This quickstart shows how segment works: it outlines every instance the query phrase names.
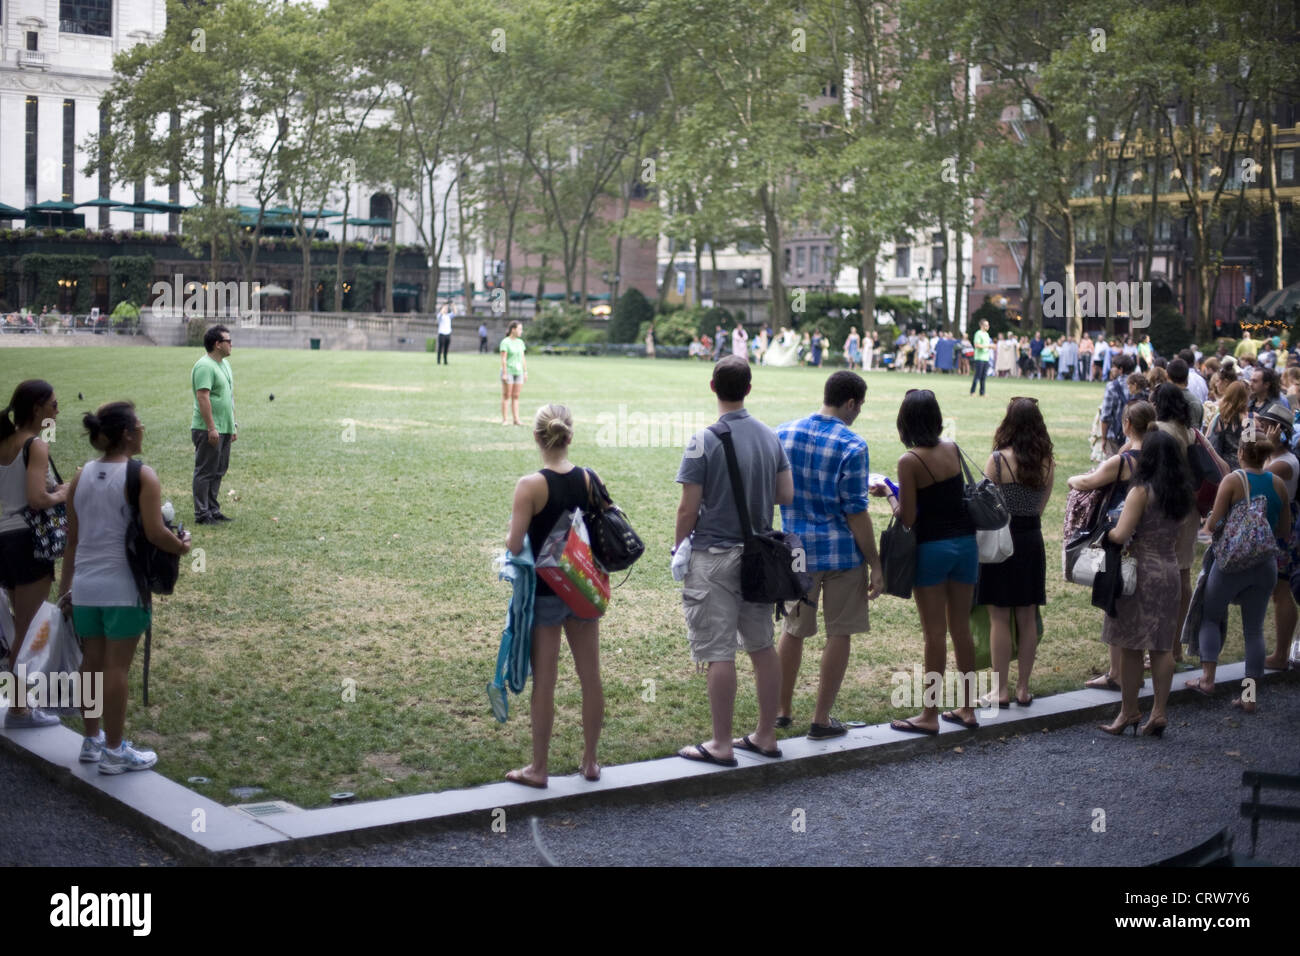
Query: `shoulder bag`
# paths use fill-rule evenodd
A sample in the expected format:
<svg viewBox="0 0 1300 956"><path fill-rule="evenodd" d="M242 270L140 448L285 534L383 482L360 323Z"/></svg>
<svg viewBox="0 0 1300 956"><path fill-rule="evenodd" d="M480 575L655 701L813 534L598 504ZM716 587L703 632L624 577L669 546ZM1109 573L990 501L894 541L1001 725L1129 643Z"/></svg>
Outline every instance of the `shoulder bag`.
<svg viewBox="0 0 1300 956"><path fill-rule="evenodd" d="M584 511L584 518L590 537L590 544L593 556L606 572L615 572L630 568L645 551L644 544L632 527L626 515L612 500L599 476L591 468L585 468L588 479L588 503Z"/></svg>
<svg viewBox="0 0 1300 956"><path fill-rule="evenodd" d="M1262 495L1251 497L1250 484L1245 472L1237 471L1244 487L1244 497L1233 505L1214 544L1216 564L1229 573L1246 570L1276 555L1276 540L1267 518L1266 498Z"/></svg>
<svg viewBox="0 0 1300 956"><path fill-rule="evenodd" d="M1014 551L1014 543L1009 522L1000 528L991 530L979 529L976 533L977 546L979 555L979 564L999 564L1011 557ZM998 478L1001 479L1001 454L997 459Z"/></svg>
<svg viewBox="0 0 1300 956"><path fill-rule="evenodd" d="M1010 522L1010 515L1002 495L996 484L985 476L977 467L982 479L977 483L967 462L968 458L963 450L957 446L961 466L965 482L964 498L968 512L977 530L997 530Z"/></svg>
<svg viewBox="0 0 1300 956"><path fill-rule="evenodd" d="M68 524L66 503L60 503L44 509L35 509L25 505L23 511L24 518L34 537L33 558L42 561L52 561L62 556L66 547ZM30 458L29 450L34 437L26 441L23 446L24 473ZM49 466L57 485L63 483L51 456Z"/></svg>
<svg viewBox="0 0 1300 956"><path fill-rule="evenodd" d="M811 576L804 570L806 563L801 539L793 533L772 531L757 534L753 531L729 425L724 422L718 422L708 427L722 442L744 542L741 564L741 590L743 600L754 603L774 603L776 618L782 617L784 602L807 601L807 593L811 586Z"/></svg>
<svg viewBox="0 0 1300 956"><path fill-rule="evenodd" d="M884 580L883 589L885 593L905 599L911 599L916 572L917 556L917 544L914 531L904 526L896 515L881 534L879 549Z"/></svg>

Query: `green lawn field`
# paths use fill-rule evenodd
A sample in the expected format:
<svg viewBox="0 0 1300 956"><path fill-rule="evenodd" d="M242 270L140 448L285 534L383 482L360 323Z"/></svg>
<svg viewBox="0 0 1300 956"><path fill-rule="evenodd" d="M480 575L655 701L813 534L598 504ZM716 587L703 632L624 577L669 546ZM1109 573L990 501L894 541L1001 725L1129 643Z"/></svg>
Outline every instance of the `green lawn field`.
<svg viewBox="0 0 1300 956"><path fill-rule="evenodd" d="M127 736L159 752L158 770L174 779L209 777L200 791L229 804L231 786L262 786L265 796L318 807L342 789L369 799L483 783L528 762L527 694L512 699L508 724L492 719L484 689L492 673L509 595L490 565L504 544L513 483L540 462L528 428L502 427L497 357L453 353L450 367L417 353L240 350L237 332L233 364L240 435L222 493L233 525L195 528L195 560L184 562L176 594L156 602L150 707L141 706L139 655L133 671ZM664 755L706 737L709 722L704 680L689 660L679 599L667 565L679 488L673 482L686 436L715 417L707 363L532 356L520 406L525 421L548 400L568 403L577 421L572 460L597 469L649 548L602 620L602 669L608 701L601 762L615 764ZM955 437L982 463L1008 397L1038 395L1059 458L1057 484L1044 521L1049 561L1045 632L1032 682L1037 695L1074 689L1104 663L1100 616L1083 589L1059 581L1059 545L1066 476L1089 469L1087 435L1102 392L1099 385L991 380L987 399L970 398L962 378L872 372L865 411L855 426L870 444L872 470L892 474L901 451L893 421L904 390L923 384L936 391ZM133 399L147 428L143 459L155 468L180 517L191 517L190 369L198 350L155 348L0 348L0 389L6 397L20 378L43 377L55 385L62 409L52 454L65 476L93 455L79 424L81 413L111 399ZM921 664L921 642L915 604L886 596L873 605L871 634L856 640L836 716L873 722L910 714L890 707L891 674ZM772 426L817 410L827 370L757 368L749 408ZM551 773L575 773L581 749L577 679L566 659L561 666ZM795 732L807 732L822 641L812 638L795 699ZM736 732L752 728L756 709L747 660L742 660ZM1242 637L1235 611L1225 660L1241 659ZM877 535L888 510L873 499Z"/></svg>

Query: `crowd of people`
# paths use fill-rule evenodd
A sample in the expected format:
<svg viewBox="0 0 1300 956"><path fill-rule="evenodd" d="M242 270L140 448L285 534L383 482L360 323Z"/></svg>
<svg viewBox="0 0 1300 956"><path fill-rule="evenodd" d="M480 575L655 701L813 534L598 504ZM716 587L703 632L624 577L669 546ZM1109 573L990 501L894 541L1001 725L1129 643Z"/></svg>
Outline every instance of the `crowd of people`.
<svg viewBox="0 0 1300 956"><path fill-rule="evenodd" d="M917 543L912 591L922 634L927 690L915 714L890 723L898 732L934 735L943 721L978 729L977 709L1033 705L1031 684L1046 598L1047 563L1041 521L1055 485L1055 450L1036 398L1012 398L993 436L982 470L998 488L1010 517L1011 556L982 563L973 517L966 503L961 448L942 437L944 414L930 389L909 389L897 411L896 428L906 451L896 462L896 484L870 472L867 442L851 428L866 402L866 380L855 371L837 371L826 380L820 410L772 430L747 411L752 382L750 362L735 354L715 363L710 383L719 423L694 435L681 460L673 555L691 660L708 672L709 736L678 751L684 759L735 767L737 749L779 759L777 730L794 725L794 695L805 639L817 633L818 607L826 637L807 736L816 740L842 736L849 726L832 714L846 672L853 638L870 630L870 604L882 594L884 571L868 508L869 496L882 497ZM1094 471L1067 479L1070 490L1102 493L1105 501L1097 538L1135 564L1136 587L1118 592L1100 620L1099 636L1109 649L1109 668L1085 686L1119 693L1120 710L1104 731L1162 737L1169 723L1168 700L1184 639L1205 671L1193 688L1211 694L1231 603L1243 607L1247 681L1232 706L1254 713L1263 668L1284 667L1297 613L1289 582L1300 461L1287 450L1294 428L1289 406L1274 396L1257 411L1258 429L1242 426L1235 470L1215 456L1223 475L1211 511L1201 520L1188 450L1203 441L1186 361L1177 357L1151 393L1129 396L1126 385L1137 359L1121 352L1110 369L1111 381L1125 386L1107 456ZM570 643L582 688L583 776L598 779L597 747L603 702L597 651L599 619L580 617L548 593L534 627L533 761L506 778L533 787L546 787L560 628ZM567 408L548 404L535 416L534 433L544 468L518 481L507 547L543 541L561 514L586 499L585 478L568 458L575 434ZM743 599L744 515L755 535L771 530L774 508L781 507L781 529L801 537L811 581L807 602L785 604L778 637L772 606ZM1190 579L1197 533L1219 534L1228 511L1247 495L1265 514L1277 548L1244 567L1215 568L1212 547L1194 599ZM757 722L747 734L733 736L738 648L751 658L757 701ZM978 698L971 609L987 607L993 692ZM1261 624L1270 598L1279 606L1277 653L1266 657ZM956 698L941 699L949 640L957 658ZM1137 705L1144 669L1151 669L1155 695L1145 723ZM727 466L728 442L743 480L734 483ZM1013 644L1017 647L1017 678L1009 679Z"/></svg>
<svg viewBox="0 0 1300 956"><path fill-rule="evenodd" d="M896 485L870 472L868 443L852 429L867 400L867 382L856 370L836 371L825 382L819 410L773 430L746 410L753 380L744 328L731 334L737 354L720 357L711 371L719 425L696 433L681 459L672 563L681 575L686 637L693 662L706 669L711 723L708 737L681 749L682 758L734 766L737 748L778 759L776 730L794 724L793 697L805 640L817 633L818 607L826 636L808 737L826 740L848 732L833 712L855 637L870 629L870 604L883 593L883 563L868 509L869 496L881 497L917 543L912 594L921 628L926 681L943 681L949 639L956 653L958 698L941 702L927 693L915 714L890 725L901 733L937 734L940 720L976 729L976 707L1028 707L1048 573L1041 521L1055 485L1055 448L1036 398L1011 398L982 460L1009 513L1010 558L983 564L965 494L961 448L943 438L943 414L931 389L909 389L897 411L896 430L906 451L895 464ZM1120 693L1120 710L1106 731L1164 735L1172 676L1185 644L1203 669L1193 689L1213 694L1230 604L1242 606L1247 681L1258 681L1266 668L1285 667L1298 613L1292 582L1300 582L1297 496L1300 462L1293 449L1300 398L1300 361L1280 342L1267 341L1253 354L1206 356L1187 349L1171 359L1121 348L1101 363L1108 380L1097 417L1099 465L1066 481L1075 493L1105 492L1103 539L1135 564L1137 585L1106 608L1099 636L1109 648L1109 666L1087 686ZM9 658L16 661L29 625L54 582L54 563L39 558L23 511L66 506L69 526L57 598L84 643L84 669L105 675L104 720L87 717L80 758L110 774L153 767L157 756L124 740L127 673L152 608L124 554L128 462L143 450L144 427L130 402L110 402L82 419L94 457L67 484L57 480L41 428L58 417L58 400L48 382L31 380L19 384L0 418L0 582L12 605L15 629ZM598 744L605 709L599 662L599 620L582 617L539 579L532 627L532 761L507 778L534 787L546 786L561 636L570 645L582 690L583 776L599 779ZM191 373L195 522L224 524L218 491L237 435L230 331L216 325ZM542 469L518 480L506 548L517 555L527 539L536 554L562 514L589 501L591 474L569 461L576 431L567 407L548 403L532 419ZM783 529L801 537L811 581L807 602L787 606L777 638L771 605L743 600L740 574L746 522L755 534L769 531L778 505ZM1214 562L1221 525L1241 502L1256 504L1274 545L1251 561ZM147 540L170 554L185 554L191 539L164 522L158 476L147 466L140 473L139 508ZM501 343L502 419L518 421L519 389L526 373L519 322ZM759 717L751 732L733 737L737 647L751 656ZM994 695L977 701L971 609L987 607ZM1198 506L1191 458L1203 448L1222 474L1211 505ZM998 349L984 324L973 337L974 392ZM4 726L29 729L58 723L40 708L8 708ZM851 361L868 369L876 341L853 330L845 347ZM1137 697L1145 666L1151 669L1156 697L1143 725ZM1276 649L1269 655L1262 626L1270 600L1276 610ZM1209 546L1194 587L1192 577L1197 536ZM1253 713L1258 695L1251 686L1232 705ZM744 479L736 483L726 464L730 450ZM1016 680L1009 679L1013 643L1018 647Z"/></svg>

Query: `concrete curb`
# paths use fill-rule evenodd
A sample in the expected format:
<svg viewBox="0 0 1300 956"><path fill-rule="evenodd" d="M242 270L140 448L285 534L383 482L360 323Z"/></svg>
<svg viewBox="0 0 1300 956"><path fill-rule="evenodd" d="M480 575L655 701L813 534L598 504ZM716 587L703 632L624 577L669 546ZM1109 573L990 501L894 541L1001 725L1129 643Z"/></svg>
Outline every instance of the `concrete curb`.
<svg viewBox="0 0 1300 956"><path fill-rule="evenodd" d="M821 742L797 736L780 741L784 758L776 760L737 750L738 768L727 768L670 757L602 769L602 780L591 784L576 774L551 778L547 790L534 790L504 781L468 789L416 795L256 818L199 795L153 771L111 777L99 774L96 765L75 763L81 735L65 727L0 732L0 747L38 768L46 777L88 798L102 814L143 831L169 851L193 863L211 865L274 863L292 854L331 847L370 844L477 823L488 826L503 813L507 817L544 815L596 805L630 804L651 799L727 793L847 767L862 767L932 753L992 734L1036 732L1113 717L1119 700L1116 692L1086 689L1034 699L1031 706L978 712L982 727L974 731L943 722L938 736L903 735L884 724L851 730L847 736ZM1183 685L1201 675L1198 670L1176 674L1171 701L1210 704ZM1244 677L1244 662L1219 667L1217 700L1228 701L1227 688ZM1261 684L1300 680L1296 673L1268 672ZM1149 679L1140 692L1144 699L1152 695Z"/></svg>

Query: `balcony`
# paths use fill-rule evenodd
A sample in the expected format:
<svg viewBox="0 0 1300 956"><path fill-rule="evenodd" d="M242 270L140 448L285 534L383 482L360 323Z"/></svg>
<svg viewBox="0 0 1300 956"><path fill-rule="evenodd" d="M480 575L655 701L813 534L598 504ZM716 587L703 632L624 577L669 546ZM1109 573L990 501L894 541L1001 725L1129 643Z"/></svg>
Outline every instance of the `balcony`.
<svg viewBox="0 0 1300 956"><path fill-rule="evenodd" d="M45 52L36 50L31 50L21 49L17 51L17 65L22 68L46 70L48 66L48 62Z"/></svg>

